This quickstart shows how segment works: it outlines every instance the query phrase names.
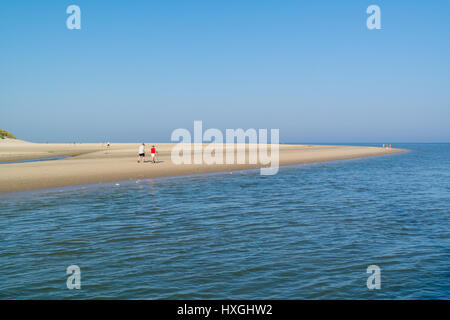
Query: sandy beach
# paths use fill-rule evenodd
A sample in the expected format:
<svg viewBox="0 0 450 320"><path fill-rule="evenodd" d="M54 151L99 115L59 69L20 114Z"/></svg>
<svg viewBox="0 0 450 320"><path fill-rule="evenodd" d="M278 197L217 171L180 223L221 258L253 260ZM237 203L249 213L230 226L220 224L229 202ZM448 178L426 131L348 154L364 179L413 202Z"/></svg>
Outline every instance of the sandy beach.
<svg viewBox="0 0 450 320"><path fill-rule="evenodd" d="M112 143L109 148L100 143L72 144L41 144L5 139L0 142L0 162L6 162L45 158L68 157L64 159L47 161L0 164L0 193L34 190L76 185L109 182L194 174L260 168L262 164L186 164L176 165L171 160L171 151L175 144L167 143L146 143L147 146L155 144L158 151L158 164L149 163L149 156L144 163L137 163L137 153L140 143ZM382 148L355 146L297 145L280 145L279 158L280 166L307 163L385 155L406 151L401 149L386 150Z"/></svg>

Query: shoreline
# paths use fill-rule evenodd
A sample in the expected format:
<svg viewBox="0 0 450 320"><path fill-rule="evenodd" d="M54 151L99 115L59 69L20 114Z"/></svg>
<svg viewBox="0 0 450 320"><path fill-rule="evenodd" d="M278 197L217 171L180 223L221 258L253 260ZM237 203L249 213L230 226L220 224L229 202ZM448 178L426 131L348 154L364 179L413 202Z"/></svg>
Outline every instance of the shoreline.
<svg viewBox="0 0 450 320"><path fill-rule="evenodd" d="M0 194L4 194L25 191L41 190L83 185L109 183L152 178L183 176L254 169L265 167L260 164L186 164L176 165L171 162L170 153L175 144L168 143L162 144L157 144L159 163L137 163L137 151L138 143L128 143L126 144L112 144L110 149L105 149L99 144L85 144L81 145L65 144L28 144L24 150L25 145L4 147L0 144L0 159L11 159L19 154L24 157L26 152L35 157L37 153L48 154L50 148L54 157L72 153L77 155L58 160L0 164ZM283 166L378 156L401 153L407 150L401 149L386 150L382 148L372 147L333 145L279 145L279 167Z"/></svg>
<svg viewBox="0 0 450 320"><path fill-rule="evenodd" d="M79 190L95 189L102 187L113 187L131 185L138 183L151 183L151 180L162 180L191 178L215 176L226 176L235 172L245 174L253 172L257 172L260 168L249 168L251 169L246 169L223 171L216 171L196 173L180 175L173 175L149 178L131 179L104 182L70 185L55 187L37 189L8 192L4 193L0 192L0 200L12 197L17 197L42 193L61 193ZM377 155L372 156L353 158L333 160L316 161L305 163L301 163L284 165L280 165L280 170L285 169L294 168L298 166L319 164L324 163L329 163L345 161L360 160L376 157L380 157L384 155ZM388 154L385 155L394 155L410 151L406 149L404 151Z"/></svg>

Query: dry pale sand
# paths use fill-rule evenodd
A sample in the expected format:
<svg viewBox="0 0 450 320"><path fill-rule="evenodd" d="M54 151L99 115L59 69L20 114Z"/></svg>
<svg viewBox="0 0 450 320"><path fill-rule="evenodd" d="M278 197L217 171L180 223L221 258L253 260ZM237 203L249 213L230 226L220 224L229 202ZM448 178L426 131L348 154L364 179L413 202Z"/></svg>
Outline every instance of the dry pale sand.
<svg viewBox="0 0 450 320"><path fill-rule="evenodd" d="M0 162L67 156L71 158L48 161L0 164L0 193L41 189L84 184L97 183L181 175L260 168L261 164L237 164L229 165L188 164L176 165L171 160L171 151L175 144L165 143L146 143L147 147L153 144L157 147L159 163L155 164L149 162L143 163L137 163L137 151L140 143L112 143L109 149L100 143L74 144L38 144L5 139L0 141ZM397 153L406 150L400 149L386 150L382 148L349 146L299 145L280 145L279 157L281 166L287 165L365 157Z"/></svg>

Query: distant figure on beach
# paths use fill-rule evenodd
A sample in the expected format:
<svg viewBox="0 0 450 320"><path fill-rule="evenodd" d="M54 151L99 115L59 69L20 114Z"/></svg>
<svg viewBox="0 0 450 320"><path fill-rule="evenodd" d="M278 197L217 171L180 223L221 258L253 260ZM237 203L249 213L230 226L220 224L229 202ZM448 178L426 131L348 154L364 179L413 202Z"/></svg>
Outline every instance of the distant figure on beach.
<svg viewBox="0 0 450 320"><path fill-rule="evenodd" d="M154 145L151 148L151 154L152 162L155 163L156 163L156 152L157 154L156 149Z"/></svg>
<svg viewBox="0 0 450 320"><path fill-rule="evenodd" d="M141 161L144 162L145 160L145 145L146 144L142 143L139 148L138 155L139 157L137 162L140 163Z"/></svg>
<svg viewBox="0 0 450 320"><path fill-rule="evenodd" d="M110 147L110 143L108 142L104 142L106 143L102 143L102 147L105 151L104 154L109 154ZM103 148L106 147L106 149Z"/></svg>

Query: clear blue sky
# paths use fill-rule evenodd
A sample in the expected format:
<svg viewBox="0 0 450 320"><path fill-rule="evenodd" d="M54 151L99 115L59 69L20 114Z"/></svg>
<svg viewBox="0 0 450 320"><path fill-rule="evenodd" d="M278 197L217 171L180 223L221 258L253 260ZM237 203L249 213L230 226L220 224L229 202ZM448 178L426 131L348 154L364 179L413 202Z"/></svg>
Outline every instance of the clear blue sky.
<svg viewBox="0 0 450 320"><path fill-rule="evenodd" d="M110 1L76 0L34 1L16 0L0 2L0 126L23 139L37 142L108 141L169 141L172 130L179 128L192 129L194 120L202 120L206 128L279 128L282 142L450 142L450 1L323 1L233 1ZM366 29L366 8L373 3L381 7L382 31ZM66 8L72 4L80 6L82 14L81 30L68 30Z"/></svg>

